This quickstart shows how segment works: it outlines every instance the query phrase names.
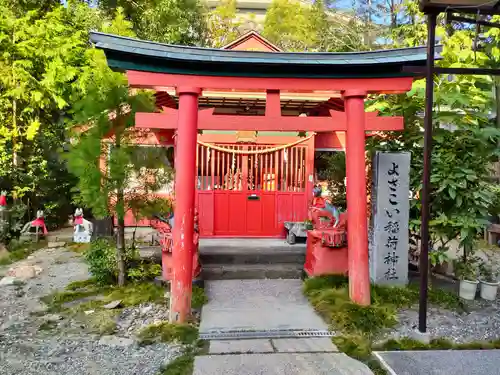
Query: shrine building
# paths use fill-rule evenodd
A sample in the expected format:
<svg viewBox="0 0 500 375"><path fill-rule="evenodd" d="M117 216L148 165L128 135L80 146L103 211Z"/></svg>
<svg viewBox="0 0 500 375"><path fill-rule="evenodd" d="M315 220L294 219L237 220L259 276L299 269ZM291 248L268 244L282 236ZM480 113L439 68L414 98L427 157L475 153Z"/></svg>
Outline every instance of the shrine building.
<svg viewBox="0 0 500 375"><path fill-rule="evenodd" d="M196 200L200 215L200 236L205 237L283 237L285 233L283 223L287 221L303 221L307 219L307 207L312 195L312 186L316 181L314 160L319 151L346 151L346 145L344 101L341 90L328 90L327 86L305 90L278 90L226 88L204 88L198 99L199 113L196 155ZM424 63L425 48L416 48L359 53L316 54L325 61L311 61L308 53L284 53L276 46L252 30L220 50L169 46L184 59L194 51L193 58L200 58L199 65L216 53L226 58L244 59L248 56L249 61L241 61L245 65L265 58L287 62L292 55L297 59L309 59L304 67L308 77L316 77L318 68L324 69L325 63L334 64L331 76L382 77L404 77L403 65L418 65ZM174 165L177 112L179 99L174 86L154 86L158 113L140 113L136 119L136 127L152 131L147 138L138 138L138 144L161 145L171 149L165 162ZM399 117L380 117L373 113L366 113L366 136L370 136L372 131L384 131L403 130L403 119ZM147 219L137 222L129 211L126 220L126 226L149 226ZM124 52L112 51L116 46L110 44L110 50L105 48L111 68L115 63L114 53L121 57ZM196 62L188 62L185 67L180 66L181 60L172 59L173 73ZM265 61L263 66L256 67L259 72L253 72L252 77L266 77ZM93 34L99 48L101 38L106 45L110 36ZM138 62L129 62L126 67L116 59L117 67L126 70ZM158 194L167 195L172 193L170 185ZM126 42L126 38L112 37L119 43ZM370 62L378 66L376 71L369 67ZM355 68L349 67L355 63L363 65ZM154 46L161 46L157 43L147 42ZM278 115L279 122L272 121ZM289 77L294 72L285 72ZM139 75L138 71L128 75ZM226 76L231 72L220 72ZM186 77L194 77L191 72ZM337 68L341 63L342 71ZM160 71L151 67L151 71Z"/></svg>
<svg viewBox="0 0 500 375"><path fill-rule="evenodd" d="M346 152L349 268L352 298L363 305L369 302L367 207L365 157L365 138L373 132L403 130L403 117L381 117L375 112L365 112L364 100L371 94L398 94L410 91L414 77L405 67L425 66L426 47L350 53L286 53L256 33L250 32L221 49L213 49L170 45L93 32L90 37L96 47L104 50L109 66L113 69L126 72L130 88L155 89L157 109L156 113L136 113L135 127L149 131L148 143L173 148L175 171L175 201L174 256L184 265L191 263L194 208L198 208L200 237L284 237L284 221L305 221L315 181L314 169L315 153L321 150L341 150ZM182 274L175 276L187 288L191 281L191 269L183 266ZM179 303L185 309L185 301Z"/></svg>

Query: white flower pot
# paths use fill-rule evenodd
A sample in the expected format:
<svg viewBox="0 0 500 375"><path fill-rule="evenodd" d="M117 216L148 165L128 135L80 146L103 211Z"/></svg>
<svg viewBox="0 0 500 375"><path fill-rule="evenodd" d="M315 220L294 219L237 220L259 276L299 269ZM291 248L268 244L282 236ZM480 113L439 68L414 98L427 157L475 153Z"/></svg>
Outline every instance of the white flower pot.
<svg viewBox="0 0 500 375"><path fill-rule="evenodd" d="M500 284L499 282L495 282L493 283L489 282L481 281L480 290L480 295L482 299L494 301L496 299L497 295L498 287Z"/></svg>
<svg viewBox="0 0 500 375"><path fill-rule="evenodd" d="M469 300L474 300L477 290L477 286L480 282L476 280L475 281L465 280L460 280L459 291L459 296L464 299Z"/></svg>

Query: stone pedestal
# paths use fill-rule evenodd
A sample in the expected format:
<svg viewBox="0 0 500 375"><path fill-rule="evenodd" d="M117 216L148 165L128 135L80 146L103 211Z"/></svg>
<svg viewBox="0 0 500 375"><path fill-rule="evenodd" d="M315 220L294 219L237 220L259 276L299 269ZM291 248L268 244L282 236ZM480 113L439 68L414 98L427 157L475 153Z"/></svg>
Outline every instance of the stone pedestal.
<svg viewBox="0 0 500 375"><path fill-rule="evenodd" d="M75 225L74 235L73 239L75 243L89 243L91 240L91 234L86 230L85 229L83 225L79 224Z"/></svg>
<svg viewBox="0 0 500 375"><path fill-rule="evenodd" d="M408 233L409 211L409 185L410 153L395 153L377 152L373 161L372 212L370 230L370 242L369 246L370 264L370 275L371 281L377 284L398 285L405 285L408 281L408 254L409 248Z"/></svg>

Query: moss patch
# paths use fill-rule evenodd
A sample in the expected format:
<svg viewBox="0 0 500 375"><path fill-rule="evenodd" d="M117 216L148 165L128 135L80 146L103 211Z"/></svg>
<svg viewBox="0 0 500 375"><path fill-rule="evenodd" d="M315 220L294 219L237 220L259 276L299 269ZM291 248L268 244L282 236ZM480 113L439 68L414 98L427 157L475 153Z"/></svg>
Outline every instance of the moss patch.
<svg viewBox="0 0 500 375"><path fill-rule="evenodd" d="M8 251L5 256L0 258L0 265L7 265L11 264L15 262L26 258L34 252L47 246L47 240L42 240L37 243L29 241L25 242L16 242L11 243L8 247Z"/></svg>
<svg viewBox="0 0 500 375"><path fill-rule="evenodd" d="M121 300L123 306L135 306L144 303L150 302L157 303L161 303L165 302L165 289L151 282L149 283L141 283L135 284L131 283L126 285L123 287L114 287L108 290L110 291L105 296L105 301L110 302L114 300Z"/></svg>
<svg viewBox="0 0 500 375"><path fill-rule="evenodd" d="M68 248L69 250L76 253L81 255L85 253L88 249L90 246L90 244L88 243L73 243L68 246Z"/></svg>
<svg viewBox="0 0 500 375"><path fill-rule="evenodd" d="M80 289L84 289L90 287L95 287L96 283L94 279L90 278L91 279L74 281L67 285L65 289L70 291L74 291Z"/></svg>
<svg viewBox="0 0 500 375"><path fill-rule="evenodd" d="M419 291L417 286L397 287L371 286L371 306L361 306L350 301L348 291L348 279L340 274L313 278L304 281L304 293L321 316L337 330L341 335L333 338L333 342L342 352L367 364L376 375L386 374L386 372L372 356L373 341L384 329L392 327L397 323L396 316L398 309L411 306L418 302L419 296ZM430 288L428 296L430 303L449 309L458 309L463 308L462 303L457 295L442 290ZM386 343L388 350L412 350L421 349L423 344L407 339L398 341L391 340ZM433 340L430 349L442 348L449 349L449 344L444 340ZM400 347L405 349L388 349ZM456 344L453 348L457 348Z"/></svg>
<svg viewBox="0 0 500 375"><path fill-rule="evenodd" d="M43 302L48 306L49 311L59 311L64 310L64 304L71 302L77 301L84 298L92 296L96 296L99 294L99 290L90 289L92 290L74 290L58 292L53 293L47 296L42 297L41 300Z"/></svg>
<svg viewBox="0 0 500 375"><path fill-rule="evenodd" d="M196 355L200 355L205 354L208 350L206 341L198 340L195 345L187 347L184 351L183 354L175 359L166 366L162 368L159 375L192 375L193 371L194 361Z"/></svg>
<svg viewBox="0 0 500 375"><path fill-rule="evenodd" d="M141 330L138 335L139 342L144 345L160 342L178 342L184 344L193 344L198 338L198 331L196 327L188 324L173 324L166 322L148 325Z"/></svg>
<svg viewBox="0 0 500 375"><path fill-rule="evenodd" d="M72 282L67 286L65 291L59 292L41 298L41 300L48 305L51 311L63 310L66 303L71 302L75 302L81 299L93 296L101 296L101 300L105 303L117 300L122 300L122 306L135 306L144 303L150 302L157 303L161 303L165 302L164 293L164 288L153 283L132 283L128 284L123 287L111 286L100 286L92 279Z"/></svg>
<svg viewBox="0 0 500 375"><path fill-rule="evenodd" d="M205 293L204 289L199 287L199 286L194 285L192 291L192 308L197 309L199 309L208 302L208 298Z"/></svg>
<svg viewBox="0 0 500 375"><path fill-rule="evenodd" d="M192 352L186 352L172 361L165 367L161 370L160 375L191 375L193 372L195 354Z"/></svg>
<svg viewBox="0 0 500 375"><path fill-rule="evenodd" d="M86 315L80 315L80 319L85 325L88 331L101 335L110 335L116 332L117 328L116 320L119 313L119 310L95 310L92 314Z"/></svg>
<svg viewBox="0 0 500 375"><path fill-rule="evenodd" d="M473 342L456 344L444 338L436 339L431 340L429 344L427 344L408 338L402 338L400 339L391 339L381 344L374 346L372 350L385 351L393 351L416 350L479 350L500 349L500 340L496 340L481 342Z"/></svg>

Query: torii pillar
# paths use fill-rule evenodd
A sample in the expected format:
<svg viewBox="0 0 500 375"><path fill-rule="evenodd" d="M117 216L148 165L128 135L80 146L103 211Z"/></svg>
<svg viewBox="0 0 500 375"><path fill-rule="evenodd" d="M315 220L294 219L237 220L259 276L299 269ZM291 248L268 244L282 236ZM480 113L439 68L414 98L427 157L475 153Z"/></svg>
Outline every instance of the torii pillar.
<svg viewBox="0 0 500 375"><path fill-rule="evenodd" d="M193 261L194 244L193 242L194 230L196 159L197 132L198 114L198 99L202 89L194 87L178 87L177 92L179 99L179 111L177 131L175 163L175 209L173 235L174 247L172 252L173 272L171 283L170 314L170 322L185 322L191 313L191 308Z"/></svg>
<svg viewBox="0 0 500 375"><path fill-rule="evenodd" d="M362 305L370 305L370 297L369 261L368 250L368 234L366 188L365 143L365 119L364 100L367 93L360 90L349 90L341 93L345 101L346 123L346 172L347 182L346 191L347 195L348 253L349 294L352 301Z"/></svg>

